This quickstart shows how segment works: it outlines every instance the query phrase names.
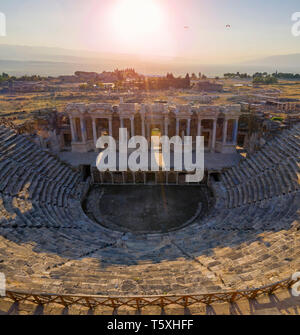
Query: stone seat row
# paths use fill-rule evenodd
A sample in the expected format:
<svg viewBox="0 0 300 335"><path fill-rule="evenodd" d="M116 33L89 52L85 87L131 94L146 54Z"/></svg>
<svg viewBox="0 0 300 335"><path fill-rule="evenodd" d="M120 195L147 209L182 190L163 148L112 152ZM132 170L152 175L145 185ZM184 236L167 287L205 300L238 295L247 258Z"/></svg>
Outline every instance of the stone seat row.
<svg viewBox="0 0 300 335"><path fill-rule="evenodd" d="M288 195L285 200L273 200L264 204L247 206L243 208L224 210L223 215L228 215L227 219L222 219L220 215L215 215L219 220L199 226L196 234L186 228L183 238L177 238L182 232L170 234L168 239L152 246L151 241L125 240L123 246L104 245L100 243L98 249L95 243L98 235L94 236L94 241L89 241L90 233L80 239L80 230L57 230L53 228L37 230L33 238L33 230L25 230L31 241L45 242L42 246L36 247L35 251L44 250L49 247L57 253L66 255L64 259L59 259L55 262L36 259L41 268L34 268L35 273L29 277L35 290L52 292L58 288L64 293L109 294L162 294L167 292L178 293L186 292L190 293L215 291L236 288L255 287L269 283L272 277L274 281L281 276L286 276L292 267L297 267L299 256L296 251L300 241L296 239L294 231L289 232L289 224L283 224L282 215L286 212L293 212L292 208L299 202L299 193L296 200L296 195ZM246 226L246 222L241 224L240 219L244 217L252 218L255 213L256 224L250 228ZM277 201L282 202L280 216L272 210L272 206L278 206ZM272 227L262 227L258 225L269 217L269 222L274 222ZM267 234L264 241L256 237L263 229ZM161 263L154 262L161 258L165 260ZM52 263L45 268L45 263ZM151 263L151 253L154 257ZM126 261L131 265L125 266ZM174 245L171 240L176 241Z"/></svg>
<svg viewBox="0 0 300 335"><path fill-rule="evenodd" d="M244 231L242 230L256 231L259 229L282 229L286 228L286 222L290 222L292 218L297 218L297 209L299 205L300 197L299 191L288 194L285 196L278 196L271 199L263 200L255 203L243 205L235 208L230 208L220 211L202 222L200 227L218 230L218 229L231 230L237 230Z"/></svg>
<svg viewBox="0 0 300 335"><path fill-rule="evenodd" d="M39 201L50 204L56 204L62 207L66 206L70 197L77 197L78 195L74 194L73 190L60 183L57 183L53 180L40 175L35 170L27 169L14 162L6 160L0 161L0 191L7 195L14 196L25 197L35 201Z"/></svg>
<svg viewBox="0 0 300 335"><path fill-rule="evenodd" d="M22 229L35 228L39 230L42 229L54 229L59 233L63 229L71 229L69 236L70 241L76 242L76 240L80 240L82 245L90 246L94 244L94 248L101 245L100 242L105 243L111 243L115 238L120 237L120 234L111 234L92 222L81 212L73 208L60 208L56 206L52 206L36 204L14 197L14 198L3 195L0 198L0 227L4 232L8 229ZM52 241L48 241L55 244L58 242ZM38 241L41 236L39 234L37 240ZM94 235L95 231L99 234ZM81 233L76 233L77 230Z"/></svg>
<svg viewBox="0 0 300 335"><path fill-rule="evenodd" d="M74 228L79 227L75 224L74 226L74 217L70 215L69 211L63 210L56 206L51 206L33 203L27 200L15 197L9 197L3 194L2 199L2 208L0 208L1 216L0 223L2 227L39 227L37 228L46 227L54 227L58 228L63 227L70 227Z"/></svg>
<svg viewBox="0 0 300 335"><path fill-rule="evenodd" d="M229 180L228 187L234 186L244 182L248 180L253 176L260 174L267 170L272 169L288 160L293 161L294 168L298 174L300 164L299 160L300 154L300 140L296 140L298 141L297 146L295 143L293 151L290 144L285 145L285 143L290 143L286 140L293 138L295 136L289 135L289 136L284 133L277 138L275 138L263 147L262 150L256 153L250 157L241 161L239 165L230 169L224 173L224 178ZM294 129L292 133L293 134L297 131Z"/></svg>
<svg viewBox="0 0 300 335"><path fill-rule="evenodd" d="M32 170L22 181L13 179L13 173L7 178L4 165L9 164L9 170L21 171L19 178L25 173L11 158L1 156L0 183L5 192L0 192L0 271L6 273L11 288L51 293L96 294L107 295L185 293L213 292L222 290L261 286L287 277L300 266L300 244L298 228L294 224L299 218L300 195L296 179L298 164L297 157L288 157L283 164L274 164L258 173L249 174L250 179L234 184L232 171L218 183L225 192L219 195L224 200L200 221L183 229L165 234L158 234L141 237L109 231L88 219L82 211L78 198L72 196L72 192L60 193L58 184ZM54 201L61 194L63 206ZM53 183L53 189L49 190Z"/></svg>
<svg viewBox="0 0 300 335"><path fill-rule="evenodd" d="M1 249L8 252L1 257L10 261L11 267L7 269L8 276L23 285L29 285L32 290L38 291L55 292L58 288L61 293L112 294L148 294L209 292L251 286L256 287L270 282L270 277L276 279L287 274L291 266L297 267L299 257L296 252L297 241L292 232L286 237L283 228L287 233L294 214L298 207L300 198L299 193L234 209L223 209L213 217L208 217L206 222L199 223L197 234L187 226L183 237L181 232L169 234L169 238L153 245L148 241L141 241L131 238L124 240L122 245L113 245L113 241L100 242L96 227L91 230L83 228L91 227L89 221L80 229L55 229L55 227L45 227L37 230L26 227L17 227L4 237L10 240L21 241L23 246L25 240L36 243L34 250L28 249L26 260L34 258L36 265L29 268L34 272L26 277L23 268L21 277L20 272L12 270L14 262L18 262L16 268L20 268L23 254L19 252L10 253L9 249ZM267 242L257 242L257 233L271 231L275 236L267 237ZM53 261L51 255L53 253L65 256ZM41 259L40 252L44 255L47 249L46 258ZM155 263L160 258L164 259L164 263ZM212 254L209 250L216 250ZM130 267L123 264L130 263ZM180 233L182 238L178 238Z"/></svg>
<svg viewBox="0 0 300 335"><path fill-rule="evenodd" d="M1 148L1 155L18 163L22 164L23 169L29 169L34 170L41 175L54 180L68 188L73 188L79 180L79 174L74 172L65 164L59 161L47 152L41 150L38 146L31 142L24 136L13 134L13 143L8 144L9 140L4 144L0 138ZM4 133L5 139L10 138L9 136L10 130L8 130Z"/></svg>
<svg viewBox="0 0 300 335"><path fill-rule="evenodd" d="M255 176L233 186L236 180L233 171L227 171L228 173L223 175L223 182L228 194L227 203L227 207L237 207L249 203L259 201L281 195L284 195L291 192L298 191L300 187L300 175L298 163L292 159L284 161L282 165L279 165L275 168L266 170L262 173Z"/></svg>

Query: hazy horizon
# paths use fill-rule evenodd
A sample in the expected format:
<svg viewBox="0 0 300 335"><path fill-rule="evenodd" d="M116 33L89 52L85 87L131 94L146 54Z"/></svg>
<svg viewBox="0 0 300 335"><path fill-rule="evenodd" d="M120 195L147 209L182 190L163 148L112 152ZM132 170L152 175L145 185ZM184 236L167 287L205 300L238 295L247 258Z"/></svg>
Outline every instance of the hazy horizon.
<svg viewBox="0 0 300 335"><path fill-rule="evenodd" d="M75 70L100 71L133 66L138 72L146 74L163 74L167 72L182 74L189 72L203 72L210 76L221 75L225 72L247 72L266 71L299 72L300 56L300 37L294 37L291 31L293 23L291 19L293 13L297 12L300 8L297 0L289 0L285 2L278 0L246 0L239 2L234 0L218 1L190 0L177 2L170 0L87 0L83 1L73 0L26 0L12 0L0 4L0 11L6 15L6 36L0 37L0 70L16 75L37 73L47 75L72 74Z"/></svg>
<svg viewBox="0 0 300 335"><path fill-rule="evenodd" d="M271 73L277 70L281 72L290 72L299 73L300 54L295 54L279 56L274 56L260 59L256 59L248 62L237 62L234 64L202 64L195 61L192 63L182 58L160 57L135 55L95 53L81 50L71 50L60 48L37 47L8 45L0 44L0 72L5 72L11 75L19 76L36 74L46 76L70 75L77 71L91 71L96 72L111 71L117 68L134 67L140 74L151 75L162 75L172 71L176 75L184 75L187 73L197 73L201 72L211 77L220 76L227 72L246 72L250 74L257 72L267 72Z"/></svg>

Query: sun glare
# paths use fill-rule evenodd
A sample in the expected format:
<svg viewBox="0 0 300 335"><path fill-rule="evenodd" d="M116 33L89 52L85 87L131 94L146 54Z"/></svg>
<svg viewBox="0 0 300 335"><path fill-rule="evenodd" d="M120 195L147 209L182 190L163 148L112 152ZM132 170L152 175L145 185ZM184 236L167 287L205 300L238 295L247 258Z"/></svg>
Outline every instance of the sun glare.
<svg viewBox="0 0 300 335"><path fill-rule="evenodd" d="M139 39L155 33L159 32L162 24L162 12L160 7L157 1L153 0L119 0L113 12L113 21L114 27L118 35L123 39Z"/></svg>

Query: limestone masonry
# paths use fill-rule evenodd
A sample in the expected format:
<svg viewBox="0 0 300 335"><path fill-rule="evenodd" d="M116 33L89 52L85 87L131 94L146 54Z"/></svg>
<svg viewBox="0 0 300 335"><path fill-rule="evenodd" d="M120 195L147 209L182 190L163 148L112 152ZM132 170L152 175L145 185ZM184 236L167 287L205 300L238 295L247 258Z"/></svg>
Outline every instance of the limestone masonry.
<svg viewBox="0 0 300 335"><path fill-rule="evenodd" d="M98 138L104 134L112 136L117 140L119 139L119 128L127 128L129 137L140 135L145 137L149 140L154 129L159 131L161 135L171 136L204 136L206 149L212 152L231 153L235 152L238 130L238 121L241 114L241 109L240 105L231 105L219 106L203 105L196 107L189 105L170 106L162 103L150 104L121 103L117 106L113 106L109 104L89 104L75 103L67 105L66 110L69 117L72 139L72 151L77 152L86 152L96 149L95 145Z"/></svg>

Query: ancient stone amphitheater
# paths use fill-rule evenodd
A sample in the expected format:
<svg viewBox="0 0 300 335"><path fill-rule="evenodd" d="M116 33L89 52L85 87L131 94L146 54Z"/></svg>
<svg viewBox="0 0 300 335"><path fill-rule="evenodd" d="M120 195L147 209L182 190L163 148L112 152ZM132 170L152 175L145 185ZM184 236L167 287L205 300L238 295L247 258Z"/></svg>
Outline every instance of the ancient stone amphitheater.
<svg viewBox="0 0 300 335"><path fill-rule="evenodd" d="M300 270L300 160L300 126L297 125L281 134L264 146L260 152L240 161L239 165L225 171L219 182L214 181L211 186L214 196L214 203L206 215L181 229L159 234L135 234L109 230L94 222L85 214L81 205L87 186L76 171L27 139L26 135L19 135L12 129L0 125L0 271L6 274L8 292L20 292L41 294L66 295L60 299L67 305L67 295L103 296L103 301L108 301L110 297L128 296L151 297L185 296L192 300L194 295L216 294L256 288L275 283L290 277L295 271ZM42 301L42 296L36 300Z"/></svg>

